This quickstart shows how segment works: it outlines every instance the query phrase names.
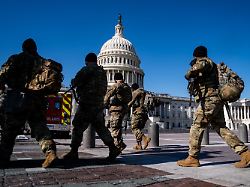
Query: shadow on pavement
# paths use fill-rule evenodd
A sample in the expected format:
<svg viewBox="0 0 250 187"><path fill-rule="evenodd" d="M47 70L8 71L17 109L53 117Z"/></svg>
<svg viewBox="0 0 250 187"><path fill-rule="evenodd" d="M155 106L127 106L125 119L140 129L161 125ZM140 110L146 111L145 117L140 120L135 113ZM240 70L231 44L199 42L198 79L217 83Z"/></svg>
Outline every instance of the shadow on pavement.
<svg viewBox="0 0 250 187"><path fill-rule="evenodd" d="M130 153L122 154L120 158L118 160L125 164L140 165L148 165L165 163L170 162L175 162L181 159L185 159L188 155L188 146L174 145L167 145L165 146L161 146L157 148L152 148L142 151L137 151ZM200 153L200 161L202 161L202 159L210 159L218 157L220 160L219 156L221 156L222 152L222 151L215 150L217 151L207 151L205 150ZM211 163L202 164L202 166L210 165L223 164L235 162L236 161L225 161L225 160L222 162L217 162L211 161Z"/></svg>
<svg viewBox="0 0 250 187"><path fill-rule="evenodd" d="M121 164L118 160L111 162L108 161L104 158L80 158L80 159L73 161L68 161L60 159L57 159L50 168L65 169L70 169L79 167L90 166L97 166L108 165ZM11 161L6 169L23 168L41 168L42 162L43 164L44 159L33 159L31 160L17 160Z"/></svg>

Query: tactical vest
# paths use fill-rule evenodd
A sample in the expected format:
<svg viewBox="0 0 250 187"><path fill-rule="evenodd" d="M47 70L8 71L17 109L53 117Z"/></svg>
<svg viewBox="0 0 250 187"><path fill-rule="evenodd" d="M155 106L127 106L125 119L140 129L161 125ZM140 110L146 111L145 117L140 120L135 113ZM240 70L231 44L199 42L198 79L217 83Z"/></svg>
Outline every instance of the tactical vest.
<svg viewBox="0 0 250 187"><path fill-rule="evenodd" d="M22 53L15 55L11 56L5 64L4 70L5 68L6 70L4 83L8 85L9 88L14 90L21 91L23 91L22 92L26 90L26 83L30 81L32 77L33 73L33 68L41 65L42 61L40 60L43 59L39 56L33 56L27 53Z"/></svg>
<svg viewBox="0 0 250 187"><path fill-rule="evenodd" d="M87 76L83 79L79 79L83 81L76 83L77 87L76 88L77 95L79 96L80 103L86 104L99 105L103 104L104 97L106 93L107 89L107 82L106 73L102 67L100 66L87 66L80 70L85 72Z"/></svg>
<svg viewBox="0 0 250 187"><path fill-rule="evenodd" d="M202 75L197 77L195 81L195 85L194 87L195 91L194 92L196 100L198 100L204 97L217 95L218 93L216 92L210 93L210 90L214 90L218 89L219 85L218 76L217 66L211 59L207 58L197 58L197 61L205 61L209 63L211 68L212 65L212 69L208 69L208 68L203 71Z"/></svg>

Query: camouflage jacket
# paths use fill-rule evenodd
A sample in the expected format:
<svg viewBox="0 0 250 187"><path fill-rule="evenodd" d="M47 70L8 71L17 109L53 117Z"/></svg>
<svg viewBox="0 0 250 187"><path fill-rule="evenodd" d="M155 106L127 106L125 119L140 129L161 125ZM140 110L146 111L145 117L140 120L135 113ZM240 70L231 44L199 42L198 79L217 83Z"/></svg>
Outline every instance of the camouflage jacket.
<svg viewBox="0 0 250 187"><path fill-rule="evenodd" d="M25 91L25 89L26 83L30 81L33 75L33 71L39 66L41 65L42 61L41 62L42 57L38 56L40 55L34 56L24 52L21 53L16 55L12 55L7 61L7 62L3 64L1 69L0 72L0 85L5 84L11 89L21 91Z"/></svg>
<svg viewBox="0 0 250 187"><path fill-rule="evenodd" d="M131 100L132 96L132 93L130 88L128 84L126 83L115 83L107 92L104 99L104 104L105 106L109 106L109 110L110 112L115 111L123 111L128 109L127 105L129 101L127 102L121 102L122 99L127 100ZM126 94L120 92L124 92L125 89L126 93ZM126 97L128 98L123 98ZM129 98L130 96L130 99Z"/></svg>
<svg viewBox="0 0 250 187"><path fill-rule="evenodd" d="M100 66L96 65L89 65L84 67L76 74L76 75L74 79L72 79L71 83L73 87L76 87L76 91L79 98L79 100L80 104L85 105L83 104L91 105L95 105L100 107L103 106L103 102L105 94L107 90L107 79L105 70Z"/></svg>
<svg viewBox="0 0 250 187"><path fill-rule="evenodd" d="M145 98L146 93L145 92L142 88L141 88L134 90L132 93L132 100L128 103L128 107L132 107L133 114L134 113L138 114L141 113L145 113L146 111L144 104Z"/></svg>
<svg viewBox="0 0 250 187"><path fill-rule="evenodd" d="M218 89L219 85L218 78L218 74L217 65L210 59L205 57L203 58L195 58L191 63L191 67L186 74L185 77L187 80L192 81L193 86L192 87L193 90L188 90L195 96L195 100L198 102L203 98L214 96L218 95Z"/></svg>

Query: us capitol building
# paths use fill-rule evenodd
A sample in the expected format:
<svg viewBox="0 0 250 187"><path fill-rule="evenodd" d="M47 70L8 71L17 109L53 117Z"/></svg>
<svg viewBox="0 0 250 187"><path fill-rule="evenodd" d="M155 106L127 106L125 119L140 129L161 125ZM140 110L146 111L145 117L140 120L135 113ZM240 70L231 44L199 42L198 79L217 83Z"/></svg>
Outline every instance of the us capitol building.
<svg viewBox="0 0 250 187"><path fill-rule="evenodd" d="M132 43L124 37L123 30L124 32L121 15L119 15L118 22L115 28L115 33L113 37L104 43L98 55L98 64L102 66L107 73L108 85L109 87L115 83L114 78L114 74L118 72L122 73L125 81L127 83L131 86L134 83L138 83L140 87L144 88L144 73L140 66L141 62ZM189 128L192 124L194 113L197 107L195 103L191 101L191 106L189 106L189 98L181 97L175 97L168 94L153 93L161 100L162 104L160 106L155 108L152 115L158 116L160 121L158 123L161 128L166 129L174 129L183 128L181 129ZM240 100L234 103L229 104L232 115L235 120L235 124L231 123L225 110L226 123L229 128L233 130L237 130L239 123L245 123L248 127L248 131L250 124L250 101L245 99L244 100Z"/></svg>

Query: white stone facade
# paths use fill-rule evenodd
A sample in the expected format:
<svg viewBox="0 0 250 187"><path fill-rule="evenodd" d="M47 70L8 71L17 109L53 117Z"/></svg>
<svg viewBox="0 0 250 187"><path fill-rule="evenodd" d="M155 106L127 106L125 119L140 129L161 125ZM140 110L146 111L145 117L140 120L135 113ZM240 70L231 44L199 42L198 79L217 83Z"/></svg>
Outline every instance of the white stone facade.
<svg viewBox="0 0 250 187"><path fill-rule="evenodd" d="M224 109L225 119L227 127L231 129L232 130L237 130L239 125L239 124L243 123L247 125L248 130L250 130L250 100L248 99L241 99L237 101L232 103L229 103L229 106L232 118L233 118L234 123L232 123L232 122L229 118L226 110L224 106Z"/></svg>
<svg viewBox="0 0 250 187"><path fill-rule="evenodd" d="M190 100L189 98L181 97L175 97L165 94L157 94L157 95L160 99L162 103L159 107L156 108L153 114L153 115L158 116L161 120L157 123L159 124L161 128L165 129L184 128L190 128L190 127L192 123L194 114L197 106L196 105L192 100L191 102L191 106L189 106Z"/></svg>
<svg viewBox="0 0 250 187"><path fill-rule="evenodd" d="M122 24L121 16L119 16L118 23L115 27L115 35L110 39L106 42L103 45L98 56L98 64L104 67L107 74L108 84L109 87L115 83L114 78L114 74L117 72L122 72L125 82L131 86L134 83L138 83L143 89L144 81L144 73L140 66L140 60L136 53L135 49L131 42L123 37L123 32L124 28ZM196 108L193 101L191 107L189 107L189 98L173 97L166 94L156 94L161 100L162 104L153 111L150 115L158 116L160 119L159 123L160 127L165 129L180 128L186 128L191 126L193 119L193 115Z"/></svg>
<svg viewBox="0 0 250 187"><path fill-rule="evenodd" d="M144 73L142 69L140 67L140 60L136 53L134 47L130 41L124 38L123 33L124 28L122 24L121 17L122 16L119 16L118 23L115 27L115 35L110 39L106 42L103 45L98 56L98 64L104 67L104 69L107 73L108 85L109 86L113 85L115 83L114 78L114 74L118 72L122 73L125 81L127 83L131 86L134 83L138 83L140 87L144 88L143 87Z"/></svg>

